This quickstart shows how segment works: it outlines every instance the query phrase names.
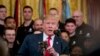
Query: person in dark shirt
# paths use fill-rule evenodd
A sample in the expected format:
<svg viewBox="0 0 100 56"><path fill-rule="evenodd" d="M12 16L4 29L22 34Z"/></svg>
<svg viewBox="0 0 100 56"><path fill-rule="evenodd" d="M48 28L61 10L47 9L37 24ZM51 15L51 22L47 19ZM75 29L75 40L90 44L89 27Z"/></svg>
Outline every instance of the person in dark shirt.
<svg viewBox="0 0 100 56"><path fill-rule="evenodd" d="M86 43L88 39L89 41L90 41L93 37L94 39L94 31L95 31L93 27L89 25L84 22L84 18L82 12L78 10L77 10L75 11L74 11L72 16L73 18L76 22L77 27L76 30L76 35L80 37L81 37L82 40L83 38ZM83 46L84 50L85 54L87 51L87 46L86 48L84 44L84 48ZM89 40L89 39L90 39L90 40Z"/></svg>
<svg viewBox="0 0 100 56"><path fill-rule="evenodd" d="M7 14L7 10L5 6L4 5L0 5L0 36L2 37L4 33L4 27L5 29L4 24L4 19L6 18Z"/></svg>
<svg viewBox="0 0 100 56"><path fill-rule="evenodd" d="M65 23L65 31L68 31L69 33L69 38L70 42L69 40L69 46L72 47L72 46L77 45L78 46L83 50L84 44L83 45L85 38L81 36L79 36L76 34L76 30L77 26L76 25L76 21L72 18L70 18L66 20ZM72 50L71 48L69 49ZM82 52L83 52L83 51L82 51Z"/></svg>
<svg viewBox="0 0 100 56"><path fill-rule="evenodd" d="M71 19L67 19L65 22L65 31L68 31L69 32L69 36L70 42L69 41L70 45L75 45L77 40L76 34L75 29L76 31L76 23L74 19L70 18Z"/></svg>
<svg viewBox="0 0 100 56"><path fill-rule="evenodd" d="M94 30L93 27L90 26L84 22L83 15L81 11L75 10L77 11L74 11L72 16L73 18L74 19L75 19L77 27L76 29L76 33L77 35L81 35L87 38L91 38L93 34Z"/></svg>
<svg viewBox="0 0 100 56"><path fill-rule="evenodd" d="M17 30L17 34L16 38L20 45L22 44L25 37L29 34L33 33L32 24L33 26L34 21L32 20L33 10L30 6L25 6L23 9L24 22L20 27L19 26Z"/></svg>

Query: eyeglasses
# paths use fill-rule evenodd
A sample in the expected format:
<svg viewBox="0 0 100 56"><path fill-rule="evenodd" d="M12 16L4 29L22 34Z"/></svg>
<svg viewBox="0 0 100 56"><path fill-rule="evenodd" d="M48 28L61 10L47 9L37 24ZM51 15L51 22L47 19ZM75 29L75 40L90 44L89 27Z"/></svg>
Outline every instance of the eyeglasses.
<svg viewBox="0 0 100 56"><path fill-rule="evenodd" d="M74 18L78 18L82 16L80 16L71 16Z"/></svg>

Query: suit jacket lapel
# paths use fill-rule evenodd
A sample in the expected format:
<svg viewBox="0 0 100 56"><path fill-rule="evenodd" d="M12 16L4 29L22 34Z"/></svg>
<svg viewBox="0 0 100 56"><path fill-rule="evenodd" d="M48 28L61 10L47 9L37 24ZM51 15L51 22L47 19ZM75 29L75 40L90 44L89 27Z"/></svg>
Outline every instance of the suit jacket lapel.
<svg viewBox="0 0 100 56"><path fill-rule="evenodd" d="M58 37L56 36L55 36L53 44L53 46L56 52L60 53L61 49L61 45Z"/></svg>
<svg viewBox="0 0 100 56"><path fill-rule="evenodd" d="M42 33L38 35L37 39L37 43L38 43L36 47L38 52L40 52L41 49L40 44L43 40L43 33Z"/></svg>
<svg viewBox="0 0 100 56"><path fill-rule="evenodd" d="M38 38L39 42L42 42L43 40L43 33L41 33Z"/></svg>

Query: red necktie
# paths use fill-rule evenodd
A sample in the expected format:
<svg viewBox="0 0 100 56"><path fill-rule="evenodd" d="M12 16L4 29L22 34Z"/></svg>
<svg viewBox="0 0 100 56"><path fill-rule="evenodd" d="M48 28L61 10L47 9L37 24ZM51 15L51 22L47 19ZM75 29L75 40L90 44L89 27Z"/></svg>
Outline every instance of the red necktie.
<svg viewBox="0 0 100 56"><path fill-rule="evenodd" d="M51 36L48 36L47 42L48 46L50 46L50 42ZM47 49L45 52L45 55L43 56L50 56L50 54Z"/></svg>
<svg viewBox="0 0 100 56"><path fill-rule="evenodd" d="M48 38L47 43L49 47L50 45L51 36L48 36Z"/></svg>

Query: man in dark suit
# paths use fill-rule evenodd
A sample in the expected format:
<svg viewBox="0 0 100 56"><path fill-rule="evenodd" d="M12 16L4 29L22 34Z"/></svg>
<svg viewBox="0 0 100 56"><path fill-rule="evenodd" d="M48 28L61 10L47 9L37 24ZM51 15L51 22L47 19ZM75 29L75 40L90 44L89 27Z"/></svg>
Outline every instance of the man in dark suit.
<svg viewBox="0 0 100 56"><path fill-rule="evenodd" d="M54 34L54 31L58 29L58 21L53 17L54 18L50 17L46 17L43 21L43 33L39 34L32 34L27 36L24 41L18 53L19 56L47 56L45 55L54 56L59 56L61 54L68 54L69 52L68 44L65 42L59 37ZM46 41L47 43L47 47L42 53L41 51L40 42L43 42L41 41Z"/></svg>

